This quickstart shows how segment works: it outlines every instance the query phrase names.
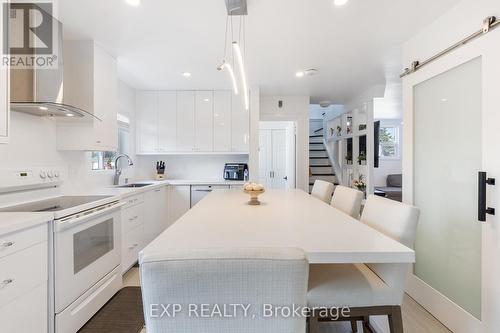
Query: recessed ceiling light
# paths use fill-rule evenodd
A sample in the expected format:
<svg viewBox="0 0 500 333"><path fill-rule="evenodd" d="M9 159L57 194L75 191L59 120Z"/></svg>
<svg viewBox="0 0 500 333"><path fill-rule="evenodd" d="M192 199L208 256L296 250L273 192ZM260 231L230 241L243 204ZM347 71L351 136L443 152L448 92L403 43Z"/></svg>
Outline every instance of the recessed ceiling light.
<svg viewBox="0 0 500 333"><path fill-rule="evenodd" d="M48 109L48 108L44 106L40 106L39 109L43 111L47 111Z"/></svg>
<svg viewBox="0 0 500 333"><path fill-rule="evenodd" d="M296 77L301 78L305 76L305 72L301 71L299 71L295 73Z"/></svg>
<svg viewBox="0 0 500 333"><path fill-rule="evenodd" d="M189 72L185 72L181 74L183 75L183 76L187 78L191 77L191 73Z"/></svg>
<svg viewBox="0 0 500 333"><path fill-rule="evenodd" d="M205 98L204 101L205 102L210 102L210 99L209 98Z"/></svg>
<svg viewBox="0 0 500 333"><path fill-rule="evenodd" d="M74 114L70 113L67 113L66 116L69 117L74 117Z"/></svg>
<svg viewBox="0 0 500 333"><path fill-rule="evenodd" d="M138 6L141 4L141 0L125 0L128 5L129 3L129 5L137 7Z"/></svg>
<svg viewBox="0 0 500 333"><path fill-rule="evenodd" d="M334 0L334 5L337 6L342 6L348 3L349 0Z"/></svg>

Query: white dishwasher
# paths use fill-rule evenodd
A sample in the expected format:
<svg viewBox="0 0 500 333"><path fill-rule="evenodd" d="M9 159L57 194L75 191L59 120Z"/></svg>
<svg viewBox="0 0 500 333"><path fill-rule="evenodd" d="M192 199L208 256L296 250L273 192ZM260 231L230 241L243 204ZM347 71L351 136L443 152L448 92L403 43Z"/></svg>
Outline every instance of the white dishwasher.
<svg viewBox="0 0 500 333"><path fill-rule="evenodd" d="M219 189L228 189L231 187L228 185L192 185L191 188L191 207L195 206L195 205L207 195L214 190Z"/></svg>

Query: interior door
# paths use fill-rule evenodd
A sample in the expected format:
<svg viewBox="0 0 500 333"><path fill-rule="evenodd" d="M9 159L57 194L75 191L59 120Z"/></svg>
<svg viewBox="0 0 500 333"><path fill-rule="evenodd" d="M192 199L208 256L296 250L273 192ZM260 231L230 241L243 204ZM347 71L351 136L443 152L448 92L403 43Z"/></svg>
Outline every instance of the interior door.
<svg viewBox="0 0 500 333"><path fill-rule="evenodd" d="M440 59L404 79L404 93L405 113L404 117L405 153L403 162L404 184L404 200L419 207L421 211L415 247L416 263L409 279L408 293L455 333L483 332L494 332L500 323L500 287L500 266L498 260L500 233L496 225L496 217L490 214L485 222L479 221L478 212L482 207L500 207L497 192L494 186L487 186L486 202L479 205L478 172L485 171L493 178L500 176L500 160L496 146L500 129L500 118L498 110L499 97L496 78L500 77L500 48L495 45L493 33Z"/></svg>
<svg viewBox="0 0 500 333"><path fill-rule="evenodd" d="M272 170L272 130L265 129L261 129L259 132L259 183L263 184L267 188L271 188L273 187L271 174Z"/></svg>
<svg viewBox="0 0 500 333"><path fill-rule="evenodd" d="M276 130L272 130L272 166L273 188L278 189L286 189L288 181L287 172L287 154L286 129L278 129Z"/></svg>

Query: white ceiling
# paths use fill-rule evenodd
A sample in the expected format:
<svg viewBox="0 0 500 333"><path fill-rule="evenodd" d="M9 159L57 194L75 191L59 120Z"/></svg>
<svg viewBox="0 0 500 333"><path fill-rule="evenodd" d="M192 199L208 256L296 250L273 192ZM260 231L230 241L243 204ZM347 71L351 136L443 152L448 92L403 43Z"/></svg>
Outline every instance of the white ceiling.
<svg viewBox="0 0 500 333"><path fill-rule="evenodd" d="M339 105L375 84L384 84L385 78L397 75L403 66L400 62L400 45L459 1L457 0L350 0L349 4L340 8L333 6L332 0L248 0L247 35L247 53L248 75L251 86L259 85L263 94L289 95L293 94L310 95L313 102L329 100ZM224 0L142 0L142 6L132 8L122 0L58 0L59 16L65 27L65 39L93 38L118 58L120 78L138 89L227 89L231 87L227 74L216 70L223 56L223 52L226 12ZM308 68L317 68L321 72L316 76L297 79L294 72ZM181 74L186 71L192 72L192 78L186 79Z"/></svg>

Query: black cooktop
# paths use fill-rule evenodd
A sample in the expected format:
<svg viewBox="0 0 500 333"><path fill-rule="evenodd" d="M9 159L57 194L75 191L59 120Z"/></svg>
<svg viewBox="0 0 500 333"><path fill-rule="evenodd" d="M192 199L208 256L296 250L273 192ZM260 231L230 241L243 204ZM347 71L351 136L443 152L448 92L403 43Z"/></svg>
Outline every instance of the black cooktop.
<svg viewBox="0 0 500 333"><path fill-rule="evenodd" d="M60 211L78 206L107 198L111 196L63 196L39 201L36 201L20 205L3 208L0 208L0 212L53 212Z"/></svg>

